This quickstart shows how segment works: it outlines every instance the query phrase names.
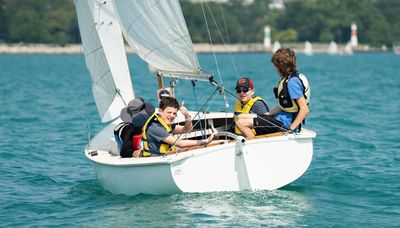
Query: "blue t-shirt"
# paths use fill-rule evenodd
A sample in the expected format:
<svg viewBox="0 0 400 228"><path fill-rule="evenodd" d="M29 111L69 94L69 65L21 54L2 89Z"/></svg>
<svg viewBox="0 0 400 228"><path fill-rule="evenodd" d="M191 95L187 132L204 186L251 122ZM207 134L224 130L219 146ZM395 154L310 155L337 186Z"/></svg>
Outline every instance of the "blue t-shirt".
<svg viewBox="0 0 400 228"><path fill-rule="evenodd" d="M303 93L303 86L299 78L297 77L292 77L288 82L287 84L288 88L288 92L289 94L291 99L295 100L300 98L304 96ZM289 128L293 120L293 113L291 113L282 111L280 112L274 116L275 119L282 123L285 127Z"/></svg>

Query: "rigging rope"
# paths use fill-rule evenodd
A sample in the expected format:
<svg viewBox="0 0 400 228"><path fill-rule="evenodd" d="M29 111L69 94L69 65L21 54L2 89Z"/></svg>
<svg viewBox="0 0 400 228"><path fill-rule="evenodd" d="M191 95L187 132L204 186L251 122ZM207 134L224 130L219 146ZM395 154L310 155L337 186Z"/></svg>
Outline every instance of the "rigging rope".
<svg viewBox="0 0 400 228"><path fill-rule="evenodd" d="M196 85L194 80L191 80L193 90L194 98L195 98L196 110L198 110L198 105L196 92L195 87ZM203 129L201 122L200 120L200 130L202 133L202 137L204 140L205 136L205 129ZM192 128L193 130L193 127Z"/></svg>
<svg viewBox="0 0 400 228"><path fill-rule="evenodd" d="M192 127L189 131L193 130L196 125L197 127L197 124L201 124L202 116L199 115L204 108L203 115L208 110L208 108L204 109L211 99L212 98L214 99L215 96L217 91L225 91L229 94L237 99L239 98L231 92L225 89L217 84L213 84L216 88L212 94L211 94L207 100L196 114L192 119L193 121L198 115L198 120ZM282 132L290 132L290 129L288 129L284 127L282 127L258 115L257 116L268 123L272 126L282 130ZM183 134L180 134L177 138L172 146L167 152L169 152L176 144L176 143L180 141ZM202 130L202 137L205 137L205 131L204 129L204 134ZM262 127L269 128L269 126L259 126L260 129ZM166 155L167 154L163 155L166 156Z"/></svg>
<svg viewBox="0 0 400 228"><path fill-rule="evenodd" d="M124 99L120 92L120 89L118 88L115 89L116 92L119 96L123 102L126 107L127 105L127 104Z"/></svg>
<svg viewBox="0 0 400 228"><path fill-rule="evenodd" d="M230 95L236 99L238 99L238 96L234 94L228 90L225 90L225 88L219 85L214 81L213 81L210 83L218 89L221 93L221 91L226 92ZM283 131L284 132L288 132L291 130L280 126L279 126L272 122L258 115L257 115L258 117L275 127ZM251 110L250 109L250 113L252 113L256 114L257 113L251 112ZM259 126L262 127L269 127L267 126ZM242 107L245 107L243 106L245 105L241 104Z"/></svg>
<svg viewBox="0 0 400 228"><path fill-rule="evenodd" d="M201 110L198 110L196 114L192 119L193 120L199 115L198 120L192 127L189 131L193 130L195 126L197 126L198 123L201 122L201 116L200 118L199 114L205 107L209 102L213 96L214 97L216 95L216 91L218 91L218 88L214 90L214 91L209 97L200 109ZM181 137L184 134L180 134L177 138L174 143L167 152L169 152L172 148L173 147L177 144L176 143L180 141ZM166 155L167 154L163 155L166 156Z"/></svg>
<svg viewBox="0 0 400 228"><path fill-rule="evenodd" d="M230 95L237 99L239 98L234 94L227 90L223 86L219 86L214 80L210 80L211 84L213 84L216 88L211 96L207 100L193 118L192 117L193 121L199 115L198 120L192 127L189 131L193 130L196 125L200 123L200 130L202 134L202 138L204 139L206 135L206 129L203 128L201 121L203 116L200 117L200 113L208 104L211 99L216 95L216 91L219 91L224 98L226 104L226 108L229 108L229 105L225 95L225 91ZM218 77L221 82L221 85L223 85L223 82L218 62L214 48L213 42L208 22L203 4L203 1L200 1L201 6L203 15L205 21L206 27L210 42L214 60L216 65ZM225 31L227 37L229 52L233 66L235 74L236 80L241 76L237 68L234 60L232 54L231 47L228 30L226 24L225 18L223 12L221 4L220 9L224 25ZM208 4L206 4L207 8L216 27L219 35L223 43L226 44L220 29L210 8ZM274 126L286 132L289 130L278 126L270 121L259 116L260 118ZM196 105L196 110L198 107L197 98L195 90L195 83L192 79L193 94L194 93ZM173 145L174 146L180 141L182 134L180 134L175 141ZM170 151L172 147L168 150ZM207 110L208 108L204 109Z"/></svg>
<svg viewBox="0 0 400 228"><path fill-rule="evenodd" d="M225 18L223 12L222 5L221 3L219 4L223 22L228 43L228 51L234 70L236 81L240 76L240 74L237 68L232 54L231 47L228 30L226 24ZM221 85L223 85L222 77L220 71L218 63L215 52L213 47L213 43L209 28L208 23L202 1L200 1L202 9L204 19L206 23L206 26L209 38L211 45L215 63L216 63L218 75L221 82ZM212 11L208 4L206 4L209 14L210 14L216 28L221 39L222 43L226 45L225 39L224 38ZM229 107L229 104L224 93L220 93L222 94L225 102L226 109L230 108Z"/></svg>
<svg viewBox="0 0 400 228"><path fill-rule="evenodd" d="M86 94L84 97L84 103L85 121L85 129L87 141L87 146L89 146L91 138L90 131L91 127L90 123L88 119L88 112L87 107ZM105 3L99 3L98 6L97 16L96 20L94 17L94 21L95 19L93 26L95 27L94 29L96 30L96 26L100 25L99 24L100 13L101 13L100 7L107 3L103 2ZM94 75L97 75L96 69L97 69L96 65L98 64L97 59L98 58L94 58L94 63L95 67L94 68L95 70ZM96 46L98 46L100 41L97 38ZM88 56L85 56L85 60L86 62L86 57ZM94 80L93 78L93 82L97 82ZM82 44L81 49L83 46Z"/></svg>
<svg viewBox="0 0 400 228"><path fill-rule="evenodd" d="M227 38L228 42L229 52L234 68L236 79L237 81L240 75L240 74L236 67L236 65L231 52L231 47L229 38L229 34L227 28L221 4L220 5L220 9L222 17L224 24L225 31ZM229 106L225 95L225 91L232 96L237 99L239 98L234 94L224 88L223 85L221 76L215 54L214 50L212 47L214 58L217 64L218 75L219 75L221 82L222 87L218 85L217 90L219 90L222 96L223 94L224 98L226 104L227 109ZM206 4L206 5L215 25L217 29L219 35L223 43L225 44L225 40L224 40L221 32L213 14L208 4ZM213 46L212 40L207 20L205 14L203 5L201 0L201 3L203 14L205 20L208 33L211 44ZM273 126L274 126L284 131L284 132L288 132L288 129L280 127L272 122L259 116L259 117ZM243 108L243 106L245 105L241 104Z"/></svg>
<svg viewBox="0 0 400 228"><path fill-rule="evenodd" d="M94 18L95 22L94 20L95 31L97 26L99 27L104 25L105 24L104 21L102 21L100 22L101 11L101 7L105 7L103 6L107 4L107 1L102 1L97 4L98 8L97 13L97 18ZM116 87L115 88L115 95L118 95L126 107L127 104L121 93L120 89ZM95 62L94 65L95 65L94 69L95 69L94 75L98 75L96 74L98 73L96 65L98 64L97 59L97 57L94 58ZM95 84L96 83L101 80L108 72L106 72L106 73L96 78L98 80L93 80ZM101 42L100 37L97 39L95 40L99 41L99 43L95 43L97 44L95 45L97 48ZM110 25L113 23L112 21L107 24ZM101 47L102 45L103 44L100 44ZM93 51L96 52L97 50ZM95 56L97 56L96 54Z"/></svg>
<svg viewBox="0 0 400 228"><path fill-rule="evenodd" d="M222 85L223 83L220 71L219 66L214 49L213 44L213 43L209 27L205 12L203 5L203 1L200 1L201 6L203 15L205 22L209 38L213 55L217 70L218 75L221 82Z"/></svg>
<svg viewBox="0 0 400 228"><path fill-rule="evenodd" d="M85 130L87 142L88 147L91 139L90 131L91 127L89 120L87 107L86 96L86 95L84 95L84 105L85 121Z"/></svg>
<svg viewBox="0 0 400 228"><path fill-rule="evenodd" d="M217 30L223 44L228 45L228 52L233 66L236 79L237 80L239 79L240 75L239 71L237 69L232 53L230 40L228 31L221 3L219 4L222 18L225 30L226 37L227 39L227 44L224 39L221 31L210 8L208 4L206 4L206 5L211 16L213 20L215 26Z"/></svg>

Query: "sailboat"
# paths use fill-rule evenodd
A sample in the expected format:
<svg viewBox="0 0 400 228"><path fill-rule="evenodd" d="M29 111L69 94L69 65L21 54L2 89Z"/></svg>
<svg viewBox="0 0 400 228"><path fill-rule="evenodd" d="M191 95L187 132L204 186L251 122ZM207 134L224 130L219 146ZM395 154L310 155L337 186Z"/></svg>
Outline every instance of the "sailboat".
<svg viewBox="0 0 400 228"><path fill-rule="evenodd" d="M344 48L343 53L343 54L348 55L353 55L353 49L351 45L351 42L348 42Z"/></svg>
<svg viewBox="0 0 400 228"><path fill-rule="evenodd" d="M272 53L275 53L280 47L281 49L281 45L279 41L275 41L273 44L272 50L271 48Z"/></svg>
<svg viewBox="0 0 400 228"><path fill-rule="evenodd" d="M400 55L400 46L398 46L394 44L393 45L393 51L395 55Z"/></svg>
<svg viewBox="0 0 400 228"><path fill-rule="evenodd" d="M304 53L306 55L311 56L313 55L312 44L308 41L305 42Z"/></svg>
<svg viewBox="0 0 400 228"><path fill-rule="evenodd" d="M161 157L120 158L113 136L113 129L120 122L119 113L126 103L136 96L132 87L129 69L124 48L123 36L129 44L160 78L203 81L215 87L220 93L224 89L209 75L202 73L178 0L149 0L145 1L123 0L75 0L85 60L92 78L94 99L102 122L108 122L107 126L95 135L87 144L84 153L93 166L98 180L103 188L115 194L135 195L140 193L149 194L171 194L185 192L200 192L256 190L272 190L280 188L293 182L304 174L312 161L313 153L313 140L316 136L315 132L303 128L300 133L279 133L270 135L258 136L253 139L247 139L226 131L227 127L233 123L233 113L192 111L194 129L181 138L195 139L214 132L221 143L205 146L181 149ZM179 113L176 122L184 122L184 116ZM201 121L201 127L195 123Z"/></svg>
<svg viewBox="0 0 400 228"><path fill-rule="evenodd" d="M332 41L331 41L328 48L328 54L331 55L336 55L338 54L338 50L336 42Z"/></svg>

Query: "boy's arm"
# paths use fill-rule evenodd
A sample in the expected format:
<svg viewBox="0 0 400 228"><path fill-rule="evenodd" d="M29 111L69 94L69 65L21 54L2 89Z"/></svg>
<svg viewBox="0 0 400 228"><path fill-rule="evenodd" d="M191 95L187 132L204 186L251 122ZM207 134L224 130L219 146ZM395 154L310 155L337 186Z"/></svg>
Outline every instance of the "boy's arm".
<svg viewBox="0 0 400 228"><path fill-rule="evenodd" d="M268 112L264 113L267 115L272 115L273 116L279 113L281 110L279 106L275 106L273 109Z"/></svg>
<svg viewBox="0 0 400 228"><path fill-rule="evenodd" d="M211 134L207 139L199 140L181 140L177 142L175 141L177 141L174 137L170 136L166 137L163 141L166 143L180 147L185 147L196 146L205 145L209 143L213 140L214 136L214 134Z"/></svg>
<svg viewBox="0 0 400 228"><path fill-rule="evenodd" d="M299 97L301 98L296 99L299 109L299 111L295 119L290 126L290 129L293 130L303 121L308 114L309 113L309 109L307 103L306 104L306 99L303 97Z"/></svg>

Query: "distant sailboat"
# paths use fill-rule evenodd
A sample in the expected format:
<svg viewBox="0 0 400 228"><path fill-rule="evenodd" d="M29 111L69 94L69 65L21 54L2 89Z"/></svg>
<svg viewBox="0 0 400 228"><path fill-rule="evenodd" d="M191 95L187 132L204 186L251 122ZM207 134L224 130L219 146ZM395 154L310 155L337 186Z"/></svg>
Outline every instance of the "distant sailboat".
<svg viewBox="0 0 400 228"><path fill-rule="evenodd" d="M308 41L305 42L304 54L309 56L313 55L312 44Z"/></svg>
<svg viewBox="0 0 400 228"><path fill-rule="evenodd" d="M396 55L400 55L400 46L393 45L393 50Z"/></svg>
<svg viewBox="0 0 400 228"><path fill-rule="evenodd" d="M275 41L272 48L272 53L275 53L280 47L281 49L281 45L279 41Z"/></svg>
<svg viewBox="0 0 400 228"><path fill-rule="evenodd" d="M344 50L343 54L348 55L352 55L353 54L353 50L350 42L348 42L345 47Z"/></svg>
<svg viewBox="0 0 400 228"><path fill-rule="evenodd" d="M328 54L331 55L336 55L338 54L338 50L336 42L332 41L331 41L328 48Z"/></svg>

